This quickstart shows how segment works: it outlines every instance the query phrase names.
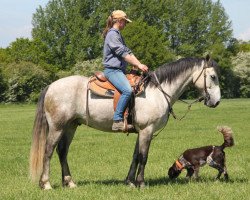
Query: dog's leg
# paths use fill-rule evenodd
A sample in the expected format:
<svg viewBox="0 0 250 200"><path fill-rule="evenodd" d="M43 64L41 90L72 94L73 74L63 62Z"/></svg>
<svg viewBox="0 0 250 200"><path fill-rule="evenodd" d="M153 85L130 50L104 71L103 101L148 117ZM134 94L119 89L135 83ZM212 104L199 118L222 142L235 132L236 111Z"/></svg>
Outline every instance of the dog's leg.
<svg viewBox="0 0 250 200"><path fill-rule="evenodd" d="M218 170L218 174L215 179L217 180L220 179L222 172L224 175L224 179L227 180L228 180L228 177L227 170L226 166L216 165L212 165L214 166L210 166Z"/></svg>
<svg viewBox="0 0 250 200"><path fill-rule="evenodd" d="M192 168L187 168L187 171L186 178L189 178L189 180L192 176L194 172L194 169Z"/></svg>
<svg viewBox="0 0 250 200"><path fill-rule="evenodd" d="M194 171L194 179L198 179L199 177L198 173L199 175L199 166L195 166Z"/></svg>
<svg viewBox="0 0 250 200"><path fill-rule="evenodd" d="M217 176L216 177L217 180L221 178L220 177L222 173L224 170L220 168L219 167L218 172L219 172Z"/></svg>
<svg viewBox="0 0 250 200"><path fill-rule="evenodd" d="M224 174L224 178L227 182L229 180L229 176L228 175L226 166L224 166L224 171L223 172Z"/></svg>

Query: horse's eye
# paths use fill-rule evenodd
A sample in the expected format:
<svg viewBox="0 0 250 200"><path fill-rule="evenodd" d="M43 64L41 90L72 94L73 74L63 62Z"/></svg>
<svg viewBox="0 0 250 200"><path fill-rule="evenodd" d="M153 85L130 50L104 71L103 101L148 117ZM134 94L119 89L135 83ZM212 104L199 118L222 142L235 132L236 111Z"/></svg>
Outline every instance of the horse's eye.
<svg viewBox="0 0 250 200"><path fill-rule="evenodd" d="M212 80L215 80L216 76L214 75L212 75L210 76Z"/></svg>

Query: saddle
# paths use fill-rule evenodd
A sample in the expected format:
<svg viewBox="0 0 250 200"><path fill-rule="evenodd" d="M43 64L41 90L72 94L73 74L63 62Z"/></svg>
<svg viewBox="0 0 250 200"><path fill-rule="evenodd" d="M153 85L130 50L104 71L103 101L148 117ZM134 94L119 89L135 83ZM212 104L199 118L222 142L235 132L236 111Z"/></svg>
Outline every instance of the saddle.
<svg viewBox="0 0 250 200"><path fill-rule="evenodd" d="M88 89L94 94L102 97L109 98L114 98L113 105L114 110L115 112L116 108L118 102L121 95L121 93L113 86L111 82L108 81L103 72L96 72L95 71L94 76L90 77L90 79L88 85ZM126 120L130 114L131 118L129 121L133 121L132 118L131 110L133 109L134 103L134 98L144 92L144 82L142 76L140 76L139 72L135 70L131 70L126 76L132 88L133 92L129 105L124 114L124 120Z"/></svg>
<svg viewBox="0 0 250 200"><path fill-rule="evenodd" d="M115 98L117 92L120 93L105 76L103 72L96 72L95 71L94 76L90 77L89 86L89 88L94 94L105 97ZM139 72L135 70L131 70L126 76L132 88L134 93L136 96L140 94L144 91L144 84L145 83L141 82L142 78L138 73Z"/></svg>

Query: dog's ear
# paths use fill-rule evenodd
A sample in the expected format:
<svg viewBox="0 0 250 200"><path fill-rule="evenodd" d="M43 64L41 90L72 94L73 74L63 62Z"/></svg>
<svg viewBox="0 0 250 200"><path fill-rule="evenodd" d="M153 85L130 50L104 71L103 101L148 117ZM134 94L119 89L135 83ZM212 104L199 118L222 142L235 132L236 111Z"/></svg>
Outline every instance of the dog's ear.
<svg viewBox="0 0 250 200"><path fill-rule="evenodd" d="M168 175L170 179L173 179L174 177L174 171L173 167L170 167L168 171Z"/></svg>
<svg viewBox="0 0 250 200"><path fill-rule="evenodd" d="M174 179L178 177L181 172L181 171L176 168L175 163L169 168L168 173L168 175L170 179Z"/></svg>

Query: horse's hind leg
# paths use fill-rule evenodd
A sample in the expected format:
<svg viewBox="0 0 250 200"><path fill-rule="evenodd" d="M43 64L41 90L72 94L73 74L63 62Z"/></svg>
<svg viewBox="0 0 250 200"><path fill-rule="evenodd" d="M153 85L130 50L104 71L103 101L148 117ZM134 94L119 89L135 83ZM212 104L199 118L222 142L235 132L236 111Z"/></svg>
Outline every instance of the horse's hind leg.
<svg viewBox="0 0 250 200"><path fill-rule="evenodd" d="M52 189L49 179L50 165L50 161L54 150L60 139L62 135L62 130L55 130L52 128L50 128L47 139L43 163L43 171L40 178L39 184L41 188L46 190L48 189Z"/></svg>
<svg viewBox="0 0 250 200"><path fill-rule="evenodd" d="M72 188L76 187L76 184L73 182L69 168L67 160L67 156L69 148L70 145L74 136L76 129L78 125L76 124L71 124L68 128L64 130L62 137L59 142L57 147L57 151L59 158L61 166L62 172L62 185L65 186Z"/></svg>

